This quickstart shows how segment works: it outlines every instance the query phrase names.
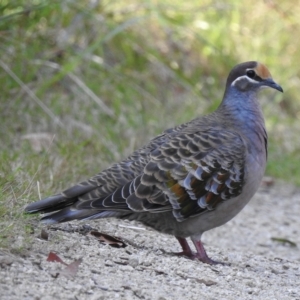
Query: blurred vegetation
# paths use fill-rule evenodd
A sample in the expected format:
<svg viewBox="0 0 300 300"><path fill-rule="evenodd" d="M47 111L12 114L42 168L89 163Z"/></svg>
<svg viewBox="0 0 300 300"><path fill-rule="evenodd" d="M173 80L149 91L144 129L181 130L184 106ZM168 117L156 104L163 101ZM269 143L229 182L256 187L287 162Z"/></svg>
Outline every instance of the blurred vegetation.
<svg viewBox="0 0 300 300"><path fill-rule="evenodd" d="M0 105L1 124L0 129L0 209L1 225L0 236L1 244L18 248L22 247L22 240L17 240L11 228L17 228L20 236L30 230L24 226L24 216L22 212L25 204L58 191L91 175L119 160L163 130L215 109L221 100L228 71L237 63L249 60L259 60L268 66L277 82L281 84L285 91L283 95L269 90L263 93L262 102L270 138L267 174L300 185L300 141L298 134L300 112L299 81L300 38L300 6L298 1L274 1L270 0L250 2L230 1L195 0L185 1L91 0L43 1L1 0L0 5L0 80L1 84Z"/></svg>

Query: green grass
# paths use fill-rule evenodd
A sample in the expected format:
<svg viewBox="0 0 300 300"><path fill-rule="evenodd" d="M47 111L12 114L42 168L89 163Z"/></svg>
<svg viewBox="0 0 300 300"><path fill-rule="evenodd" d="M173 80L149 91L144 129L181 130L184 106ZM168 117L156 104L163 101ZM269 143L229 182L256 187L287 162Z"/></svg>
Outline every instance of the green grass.
<svg viewBox="0 0 300 300"><path fill-rule="evenodd" d="M297 37L300 27L299 19L300 7L291 1L281 1L280 7L271 2L242 3L236 0L226 1L174 1L101 1L93 3L88 1L29 1L3 0L0 5L0 78L1 84L0 107L1 124L0 129L0 215L1 219L0 244L4 247L21 247L13 242L19 236L28 237L28 222L33 218L23 215L23 208L29 202L56 192L90 176L122 158L165 129L215 109L221 99L227 74L231 67L241 61L257 59L267 64L276 80L282 85L285 91L283 96L270 91L265 94L269 100L263 102L270 139L269 163L266 174L300 185L299 156L300 144L298 134L300 112L299 87L299 70L298 66L300 41ZM38 134L34 137L28 138L28 134Z"/></svg>

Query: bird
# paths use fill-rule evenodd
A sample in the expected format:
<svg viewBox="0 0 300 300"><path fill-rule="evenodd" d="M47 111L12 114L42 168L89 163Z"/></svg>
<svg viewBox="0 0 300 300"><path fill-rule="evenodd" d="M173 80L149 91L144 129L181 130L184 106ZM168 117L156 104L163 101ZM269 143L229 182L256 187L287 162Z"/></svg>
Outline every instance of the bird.
<svg viewBox="0 0 300 300"><path fill-rule="evenodd" d="M212 113L198 117L188 122L166 130L123 160L110 166L96 175L59 193L28 205L25 209L26 213L45 213L40 222L48 225L75 220L91 220L101 218L114 218L136 220L160 232L173 235L181 245L182 251L176 254L208 264L222 263L209 257L201 240L202 234L229 221L241 211L257 191L264 174L267 160L267 134L263 115L259 100L258 93L262 88L267 87L283 92L282 87L274 81L267 67L263 64L256 61L248 61L237 65L229 72L222 101L217 109ZM190 238L197 252L192 251L187 239Z"/></svg>

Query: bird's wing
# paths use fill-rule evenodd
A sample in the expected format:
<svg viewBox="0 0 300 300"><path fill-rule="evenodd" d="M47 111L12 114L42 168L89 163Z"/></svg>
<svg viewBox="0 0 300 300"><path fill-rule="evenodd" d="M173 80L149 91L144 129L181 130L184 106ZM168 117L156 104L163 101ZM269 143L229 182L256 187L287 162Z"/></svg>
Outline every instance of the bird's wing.
<svg viewBox="0 0 300 300"><path fill-rule="evenodd" d="M167 132L151 141L149 145L134 152L130 157L93 177L89 180L81 183L65 191L61 194L50 197L28 206L26 210L30 212L42 211L51 212L62 209L57 215L59 222L72 219L80 219L96 216L100 217L111 216L103 211L117 212L148 212L157 213L171 210L178 221L182 221L187 218L215 208L221 202L227 200L240 194L244 183L244 174L246 150L245 144L237 133L220 129L208 129L195 132L189 132L189 130ZM55 214L49 217L55 218ZM68 218L61 218L68 215ZM44 201L44 206L40 203Z"/></svg>
<svg viewBox="0 0 300 300"><path fill-rule="evenodd" d="M208 129L194 133L181 133L151 152L150 160L145 167L142 174L139 178L134 191L130 196L126 198L126 203L131 210L138 211L148 211L158 212L167 208L171 208L175 217L178 221L182 221L187 218L201 213L205 211L215 209L220 202L224 201L237 196L241 193L245 180L244 175L245 167L246 147L240 136L234 132L223 130Z"/></svg>

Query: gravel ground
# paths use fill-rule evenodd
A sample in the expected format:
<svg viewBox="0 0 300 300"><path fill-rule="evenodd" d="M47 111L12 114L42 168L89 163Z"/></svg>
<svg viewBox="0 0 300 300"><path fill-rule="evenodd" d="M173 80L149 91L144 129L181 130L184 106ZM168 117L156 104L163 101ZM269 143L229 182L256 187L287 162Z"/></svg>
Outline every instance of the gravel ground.
<svg viewBox="0 0 300 300"><path fill-rule="evenodd" d="M287 242L277 241L273 238L282 238L300 245L300 190L288 185L277 183L270 187L262 187L246 208L235 218L225 225L204 234L203 240L210 256L214 259L225 262L230 265L216 265L212 266L189 260L183 257L177 257L171 254L181 249L173 237L161 234L136 222L123 221L112 219L93 221L86 223L75 222L58 226L58 230L45 229L50 233L48 241L37 238L42 227L35 228L35 237L31 248L22 256L14 255L6 250L0 251L0 299L155 299L159 300L170 299L281 299L300 299L300 254L299 249ZM115 248L99 243L93 236L75 231L88 225L102 232L124 238L127 242L127 248ZM70 263L77 259L83 258L75 277L56 276L65 266L59 263L46 261L50 251L57 253L65 262ZM19 238L12 247L22 245L23 241Z"/></svg>

